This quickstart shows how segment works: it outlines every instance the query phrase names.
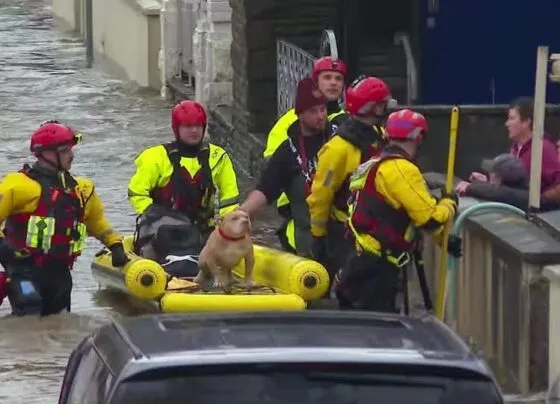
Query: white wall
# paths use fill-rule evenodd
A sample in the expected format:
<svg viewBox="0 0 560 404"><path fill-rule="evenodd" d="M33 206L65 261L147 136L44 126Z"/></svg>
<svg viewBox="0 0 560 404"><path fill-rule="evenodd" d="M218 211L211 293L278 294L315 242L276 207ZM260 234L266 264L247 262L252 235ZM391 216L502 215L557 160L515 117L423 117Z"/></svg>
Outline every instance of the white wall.
<svg viewBox="0 0 560 404"><path fill-rule="evenodd" d="M80 26L80 2L84 0L52 0L52 11L57 23L61 25L64 29L75 30L79 30Z"/></svg>
<svg viewBox="0 0 560 404"><path fill-rule="evenodd" d="M233 74L230 55L230 48L232 40L231 25L231 10L228 0L191 0L193 13L190 26L179 29L181 19L177 11L178 0L93 0L93 40L96 63L101 62L118 75L136 82L141 86L160 89L169 78L180 75L182 69L191 72L196 82L195 99L209 106L225 103L229 104L232 100L232 82ZM85 31L84 0L53 0L53 12L60 21L83 34ZM163 2L171 11L168 17L164 18L165 26L160 27L160 10ZM184 54L192 54L193 66L183 66L191 57ZM166 61L161 66L158 62L160 49L163 49L160 57ZM180 39L186 35L192 35L192 40ZM162 44L162 32L167 36Z"/></svg>
<svg viewBox="0 0 560 404"><path fill-rule="evenodd" d="M159 20L159 14L160 2L153 0L93 0L93 38L94 48L97 54L102 55L123 71L127 78L136 82L141 86L146 87L159 88L157 72L150 72L157 68L157 53L160 48L154 49L149 46L151 36L156 35L159 39L159 25L152 20Z"/></svg>
<svg viewBox="0 0 560 404"><path fill-rule="evenodd" d="M193 40L195 67L196 71L195 78L197 83L195 97L199 101L211 106L224 103L229 105L232 100L232 87L233 73L230 54L230 48L232 40L231 11L228 0L198 0L199 3L196 28Z"/></svg>
<svg viewBox="0 0 560 404"><path fill-rule="evenodd" d="M159 16L161 5L160 0L92 0L93 41L96 63L100 62L108 67L114 73L126 79L137 82L140 86L159 89L160 85L159 80L157 59L161 41L160 34ZM86 17L83 15L85 0L53 0L53 13L55 17L71 28L84 34Z"/></svg>
<svg viewBox="0 0 560 404"><path fill-rule="evenodd" d="M184 72L193 77L196 84L194 98L198 101L210 107L220 104L229 104L232 100L232 86L233 72L231 64L230 49L232 40L231 23L231 10L228 0L164 0L163 4L162 25L162 42L160 59L162 95L167 95L166 86L170 79L176 78ZM192 58L193 64L188 63Z"/></svg>

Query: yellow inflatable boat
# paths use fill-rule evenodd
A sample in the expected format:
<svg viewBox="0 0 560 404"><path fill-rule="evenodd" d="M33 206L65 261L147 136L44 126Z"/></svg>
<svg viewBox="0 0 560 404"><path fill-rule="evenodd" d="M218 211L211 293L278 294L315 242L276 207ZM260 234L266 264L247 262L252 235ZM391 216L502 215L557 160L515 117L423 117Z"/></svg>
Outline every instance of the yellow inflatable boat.
<svg viewBox="0 0 560 404"><path fill-rule="evenodd" d="M255 311L286 310L305 310L307 301L319 299L326 293L329 283L329 276L324 267L317 262L271 248L258 245L254 245L255 263L253 278L259 286L248 290L243 286L244 269L243 262L234 269L234 273L240 280L229 293L202 286L183 278L171 278L167 275L163 266L154 261L140 257L132 252L133 236L125 236L124 246L131 261L123 268L116 268L111 265L111 253L106 248L97 253L91 267L94 279L103 287L123 292L137 299L156 304L162 312L174 313L196 311ZM196 265L196 260L192 261Z"/></svg>

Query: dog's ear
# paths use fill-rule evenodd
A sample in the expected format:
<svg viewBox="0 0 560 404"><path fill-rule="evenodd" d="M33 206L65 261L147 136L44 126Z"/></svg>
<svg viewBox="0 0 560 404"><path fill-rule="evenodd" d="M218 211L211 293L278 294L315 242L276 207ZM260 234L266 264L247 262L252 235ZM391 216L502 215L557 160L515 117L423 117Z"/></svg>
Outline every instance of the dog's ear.
<svg viewBox="0 0 560 404"><path fill-rule="evenodd" d="M218 216L215 221L216 226L218 226L222 224L223 224L224 219L223 216Z"/></svg>

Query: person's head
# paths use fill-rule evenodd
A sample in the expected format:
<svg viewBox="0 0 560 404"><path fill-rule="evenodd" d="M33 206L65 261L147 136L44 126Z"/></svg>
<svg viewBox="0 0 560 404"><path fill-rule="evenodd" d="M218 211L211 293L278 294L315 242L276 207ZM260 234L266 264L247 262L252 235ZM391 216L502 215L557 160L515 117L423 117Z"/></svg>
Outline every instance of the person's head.
<svg viewBox="0 0 560 404"><path fill-rule="evenodd" d="M387 116L389 105L396 101L392 98L391 92L387 84L382 80L376 77L370 76L362 76L354 81L349 87L346 92L346 110L350 116L363 122L369 125L378 123Z"/></svg>
<svg viewBox="0 0 560 404"><path fill-rule="evenodd" d="M312 70L312 77L315 81L319 89L327 98L329 102L335 101L339 100L342 96L345 81L347 73L347 68L345 64L342 60L334 60L329 56L325 56L315 61Z"/></svg>
<svg viewBox="0 0 560 404"><path fill-rule="evenodd" d="M514 100L510 105L508 111L508 116L505 124L509 135L510 140L517 143L525 141L532 136L533 116L533 107L534 103L532 98L526 97L522 97Z"/></svg>
<svg viewBox="0 0 560 404"><path fill-rule="evenodd" d="M56 121L48 121L44 123L32 134L30 144L30 151L37 157L39 164L44 165L56 170L64 171L68 171L71 167L74 156L72 148L81 141L82 135L74 131L68 126Z"/></svg>
<svg viewBox="0 0 560 404"><path fill-rule="evenodd" d="M207 124L207 115L202 105L196 102L187 100L179 103L172 109L172 129L176 139L186 145L193 146L200 144L203 139Z"/></svg>
<svg viewBox="0 0 560 404"><path fill-rule="evenodd" d="M493 159L483 160L482 163L482 169L488 173L489 177L489 182L494 185L502 185L514 188L526 188L528 183L528 174L521 160L511 154L505 153L499 155Z"/></svg>
<svg viewBox="0 0 560 404"><path fill-rule="evenodd" d="M327 98L318 88L314 80L310 78L304 78L298 83L295 102L295 112L299 119L303 134L316 134L324 132L328 123L327 108Z"/></svg>
<svg viewBox="0 0 560 404"><path fill-rule="evenodd" d="M426 136L428 132L428 125L424 115L409 109L403 109L390 114L386 122L385 127L388 139L391 144L397 144L408 152L411 158L415 158L419 147Z"/></svg>

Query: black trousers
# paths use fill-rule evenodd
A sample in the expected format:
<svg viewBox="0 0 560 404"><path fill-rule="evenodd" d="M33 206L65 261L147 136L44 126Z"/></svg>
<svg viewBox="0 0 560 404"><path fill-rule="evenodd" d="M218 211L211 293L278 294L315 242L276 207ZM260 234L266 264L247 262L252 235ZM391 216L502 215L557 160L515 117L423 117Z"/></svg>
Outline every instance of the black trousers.
<svg viewBox="0 0 560 404"><path fill-rule="evenodd" d="M71 293L73 285L72 278L69 268L62 266L57 266L40 268L36 268L32 266L18 265L10 267L7 271L10 277L10 281L8 291L8 296L12 309L12 314L17 316L32 315L46 316L59 313L63 311L70 311L71 307Z"/></svg>
<svg viewBox="0 0 560 404"><path fill-rule="evenodd" d="M359 310L394 313L398 311L396 304L396 300L400 287L400 269L379 257L367 253L355 254L354 252L340 274L340 282L337 287L336 293L340 309L345 310Z"/></svg>
<svg viewBox="0 0 560 404"><path fill-rule="evenodd" d="M351 232L347 231L345 224L331 219L328 223L327 230L327 255L325 265L330 277L331 286L336 274L345 266L348 258L355 248L355 243L354 238Z"/></svg>

